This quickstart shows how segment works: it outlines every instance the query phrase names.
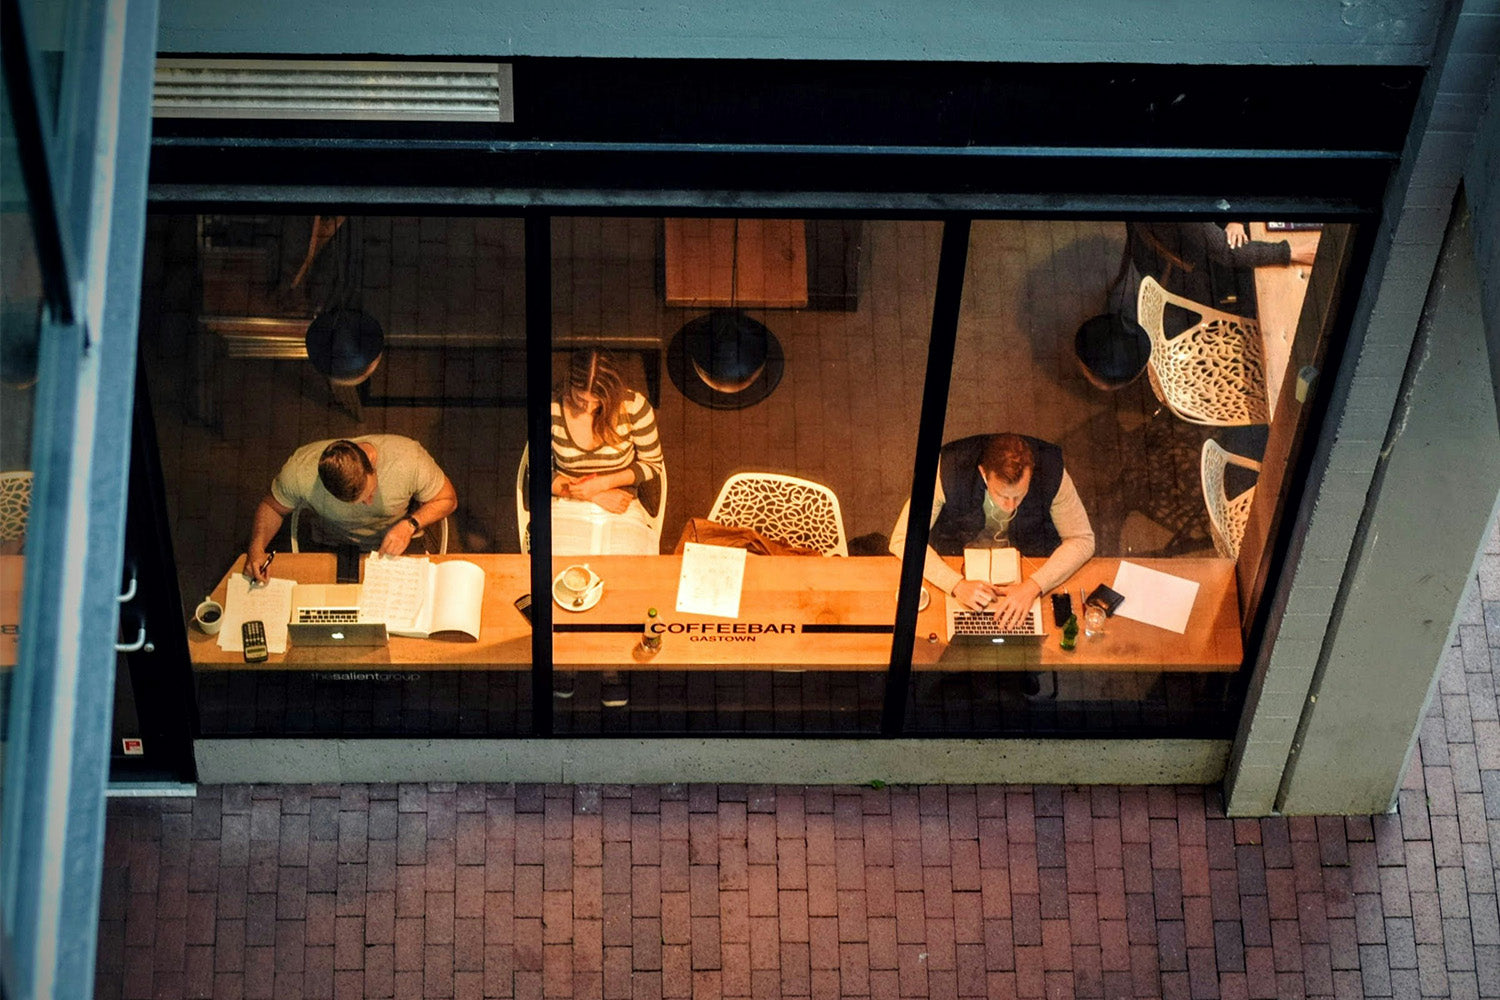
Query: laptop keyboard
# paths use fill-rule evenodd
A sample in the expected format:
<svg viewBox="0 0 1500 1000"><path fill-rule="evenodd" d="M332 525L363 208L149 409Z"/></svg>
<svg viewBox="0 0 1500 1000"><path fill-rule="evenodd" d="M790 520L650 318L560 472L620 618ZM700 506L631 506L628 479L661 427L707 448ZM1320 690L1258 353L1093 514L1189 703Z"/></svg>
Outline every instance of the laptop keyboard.
<svg viewBox="0 0 1500 1000"><path fill-rule="evenodd" d="M297 611L296 624L344 624L357 623L359 619L359 613L357 608L302 608Z"/></svg>
<svg viewBox="0 0 1500 1000"><path fill-rule="evenodd" d="M983 635L1036 635L1037 631L1034 611L1028 611L1018 624L1003 626L997 624L995 613L988 611L957 610L952 613L954 634Z"/></svg>

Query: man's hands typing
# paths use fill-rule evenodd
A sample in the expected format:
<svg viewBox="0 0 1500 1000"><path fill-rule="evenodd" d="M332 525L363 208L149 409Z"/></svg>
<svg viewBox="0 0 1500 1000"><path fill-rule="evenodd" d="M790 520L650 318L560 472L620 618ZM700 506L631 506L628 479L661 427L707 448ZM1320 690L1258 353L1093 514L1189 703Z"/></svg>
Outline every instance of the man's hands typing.
<svg viewBox="0 0 1500 1000"><path fill-rule="evenodd" d="M978 611L990 610L994 613L999 624L1008 626L1020 624L1041 592L1039 586L1030 579L1010 586L1000 587L981 581L965 579L954 587L953 595L964 607Z"/></svg>

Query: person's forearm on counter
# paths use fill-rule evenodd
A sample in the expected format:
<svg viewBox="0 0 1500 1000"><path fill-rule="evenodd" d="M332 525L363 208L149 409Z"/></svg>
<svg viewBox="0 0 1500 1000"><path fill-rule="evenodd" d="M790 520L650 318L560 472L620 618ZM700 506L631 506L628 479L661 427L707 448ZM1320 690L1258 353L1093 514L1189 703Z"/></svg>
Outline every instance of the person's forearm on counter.
<svg viewBox="0 0 1500 1000"><path fill-rule="evenodd" d="M1051 518L1062 540L1047 561L1030 577L1044 593L1061 586L1091 558L1095 550L1095 537L1085 508L1069 475L1065 472L1050 509Z"/></svg>
<svg viewBox="0 0 1500 1000"><path fill-rule="evenodd" d="M282 506L269 494L260 501L253 515L251 533L247 546L247 554L244 572L253 579L262 582L266 579L262 567L266 561L266 547L280 528L286 516L292 510Z"/></svg>
<svg viewBox="0 0 1500 1000"><path fill-rule="evenodd" d="M951 594L955 586L963 580L962 573L954 569L929 545L925 551L923 577L945 594ZM903 507L892 533L889 549L898 559L904 557L909 515L909 501ZM931 520L934 524L945 500L940 483L935 490Z"/></svg>

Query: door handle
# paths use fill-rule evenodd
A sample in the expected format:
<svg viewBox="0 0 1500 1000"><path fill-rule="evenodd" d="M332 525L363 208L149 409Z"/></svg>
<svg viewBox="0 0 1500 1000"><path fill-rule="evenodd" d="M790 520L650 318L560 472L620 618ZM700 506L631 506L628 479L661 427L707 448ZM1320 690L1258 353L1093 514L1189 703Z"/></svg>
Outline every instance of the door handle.
<svg viewBox="0 0 1500 1000"><path fill-rule="evenodd" d="M145 625L143 621L138 626L137 636L132 643L115 643L115 652L128 653L141 651L148 652L154 652L154 644L147 641Z"/></svg>
<svg viewBox="0 0 1500 1000"><path fill-rule="evenodd" d="M130 602L136 596L137 590L137 574L135 566L133 564L130 568L131 575L129 583L125 592L117 595L117 603L124 604Z"/></svg>

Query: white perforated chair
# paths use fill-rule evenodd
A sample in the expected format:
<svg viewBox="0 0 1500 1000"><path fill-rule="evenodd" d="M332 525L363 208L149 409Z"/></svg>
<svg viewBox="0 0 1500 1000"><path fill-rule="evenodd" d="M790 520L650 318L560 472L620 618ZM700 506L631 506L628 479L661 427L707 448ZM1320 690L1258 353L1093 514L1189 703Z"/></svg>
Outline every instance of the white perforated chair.
<svg viewBox="0 0 1500 1000"><path fill-rule="evenodd" d="M1143 278L1138 291L1138 321L1152 340L1147 373L1156 396L1179 417L1190 422L1216 426L1249 425L1269 422L1267 383L1260 332L1256 321L1212 309L1167 291L1150 276ZM1170 304L1199 315L1199 322L1175 336L1167 338L1164 328L1165 307Z"/></svg>
<svg viewBox="0 0 1500 1000"><path fill-rule="evenodd" d="M0 473L0 543L19 543L24 545L31 502L33 475L32 471L11 471Z"/></svg>
<svg viewBox="0 0 1500 1000"><path fill-rule="evenodd" d="M291 515L290 532L290 549L292 553L300 552L299 531L303 512L306 511L314 517L310 508L299 507L294 509ZM439 546L436 554L447 554L449 535L449 518L445 516L438 522L439 528L438 542ZM413 541L426 538L433 525L429 525L413 534Z"/></svg>
<svg viewBox="0 0 1500 1000"><path fill-rule="evenodd" d="M821 484L803 479L774 473L752 472L732 475L726 480L709 514L709 519L729 526L751 528L774 540L821 552L825 555L848 556L848 548L838 499L831 489Z"/></svg>
<svg viewBox="0 0 1500 1000"><path fill-rule="evenodd" d="M1200 472L1203 491L1215 547L1220 555L1233 559L1237 558L1256 490L1253 486L1231 499L1226 494L1226 467L1232 465L1259 473L1261 467L1260 463L1226 451L1210 438L1204 442L1201 453Z"/></svg>
<svg viewBox="0 0 1500 1000"><path fill-rule="evenodd" d="M664 464L658 476L642 484L638 490L638 498L647 515L651 542L655 551L659 553L667 500L668 481L666 469ZM523 554L530 551L529 525L531 517L528 505L529 442L523 449L516 476L515 503L519 544Z"/></svg>
<svg viewBox="0 0 1500 1000"><path fill-rule="evenodd" d="M524 447L517 470L515 486L515 504L519 544L521 553L530 553L530 541L529 532L530 514L527 498L527 488L529 464L529 444Z"/></svg>

